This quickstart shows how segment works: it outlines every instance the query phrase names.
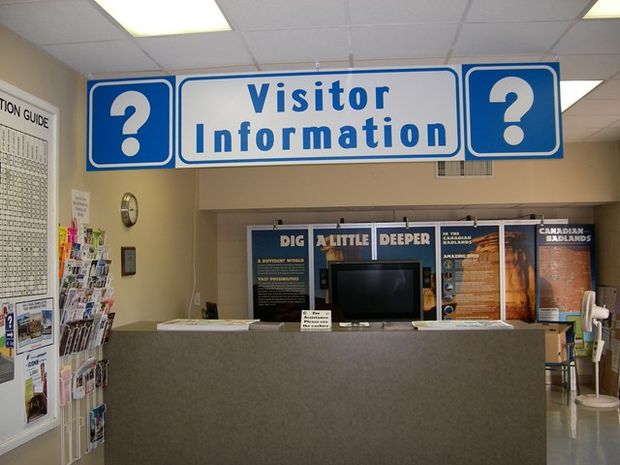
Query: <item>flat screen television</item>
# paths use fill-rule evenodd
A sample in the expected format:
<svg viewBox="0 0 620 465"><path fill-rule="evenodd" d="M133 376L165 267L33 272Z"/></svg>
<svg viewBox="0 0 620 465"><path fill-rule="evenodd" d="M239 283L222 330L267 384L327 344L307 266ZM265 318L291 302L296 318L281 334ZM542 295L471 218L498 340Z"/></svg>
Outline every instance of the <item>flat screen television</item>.
<svg viewBox="0 0 620 465"><path fill-rule="evenodd" d="M349 262L329 262L329 289L330 303L340 310L347 321L396 320L420 320L422 316L422 266L420 261L353 261Z"/></svg>

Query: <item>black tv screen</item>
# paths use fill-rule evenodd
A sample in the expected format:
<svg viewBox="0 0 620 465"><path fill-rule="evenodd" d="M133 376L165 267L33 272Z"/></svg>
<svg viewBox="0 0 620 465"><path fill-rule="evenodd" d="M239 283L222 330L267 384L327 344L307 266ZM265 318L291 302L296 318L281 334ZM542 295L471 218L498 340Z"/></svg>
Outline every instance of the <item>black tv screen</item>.
<svg viewBox="0 0 620 465"><path fill-rule="evenodd" d="M421 263L417 261L360 261L355 262L329 262L329 287L330 303L340 310L347 321L392 320L420 320L422 313L422 274Z"/></svg>

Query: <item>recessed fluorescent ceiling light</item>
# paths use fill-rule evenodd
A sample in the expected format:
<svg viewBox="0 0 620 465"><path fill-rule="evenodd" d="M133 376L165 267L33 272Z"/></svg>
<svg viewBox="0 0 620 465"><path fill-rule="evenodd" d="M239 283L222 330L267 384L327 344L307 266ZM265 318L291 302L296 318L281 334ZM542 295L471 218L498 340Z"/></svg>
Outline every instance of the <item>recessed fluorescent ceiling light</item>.
<svg viewBox="0 0 620 465"><path fill-rule="evenodd" d="M598 0L586 14L583 19L601 19L620 18L620 0Z"/></svg>
<svg viewBox="0 0 620 465"><path fill-rule="evenodd" d="M561 111L563 112L600 84L603 80L571 80L567 81L560 81Z"/></svg>
<svg viewBox="0 0 620 465"><path fill-rule="evenodd" d="M95 0L98 4L130 33L135 37L157 36L231 30L230 26L214 0Z"/></svg>

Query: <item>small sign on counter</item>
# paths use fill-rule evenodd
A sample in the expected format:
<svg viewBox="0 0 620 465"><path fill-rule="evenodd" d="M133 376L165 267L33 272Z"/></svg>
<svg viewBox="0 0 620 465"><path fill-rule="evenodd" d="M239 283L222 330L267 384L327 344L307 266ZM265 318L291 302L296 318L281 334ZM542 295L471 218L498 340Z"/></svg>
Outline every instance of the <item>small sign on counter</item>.
<svg viewBox="0 0 620 465"><path fill-rule="evenodd" d="M325 330L331 330L332 322L332 315L330 310L302 310L300 330L304 331Z"/></svg>

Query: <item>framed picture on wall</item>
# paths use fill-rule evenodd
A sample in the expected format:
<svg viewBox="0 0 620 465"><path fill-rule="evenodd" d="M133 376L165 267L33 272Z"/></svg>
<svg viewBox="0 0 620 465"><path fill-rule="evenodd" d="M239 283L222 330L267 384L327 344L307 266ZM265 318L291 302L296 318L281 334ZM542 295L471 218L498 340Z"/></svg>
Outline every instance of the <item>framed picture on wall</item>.
<svg viewBox="0 0 620 465"><path fill-rule="evenodd" d="M136 275L136 247L121 247L121 276Z"/></svg>

